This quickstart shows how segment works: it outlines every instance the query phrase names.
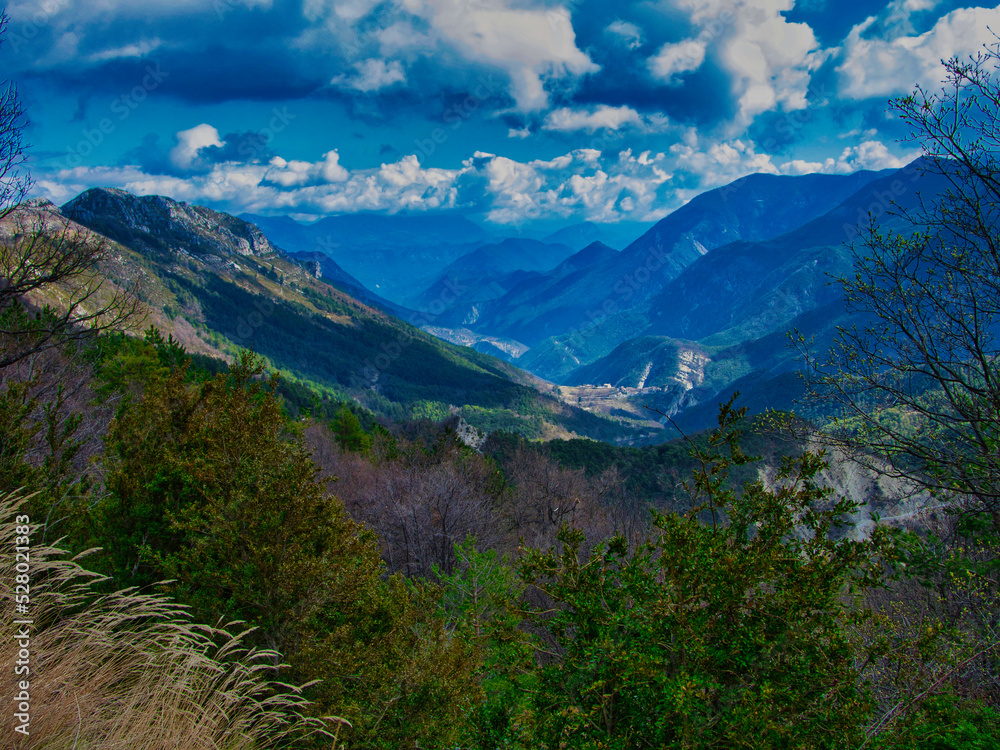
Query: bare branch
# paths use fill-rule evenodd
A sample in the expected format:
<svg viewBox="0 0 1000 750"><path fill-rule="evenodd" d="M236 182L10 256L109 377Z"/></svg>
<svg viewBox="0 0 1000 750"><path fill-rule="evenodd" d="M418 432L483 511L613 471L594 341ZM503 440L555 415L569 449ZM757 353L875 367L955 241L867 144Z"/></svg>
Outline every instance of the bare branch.
<svg viewBox="0 0 1000 750"><path fill-rule="evenodd" d="M833 408L836 418L825 434L830 441L852 449L857 460L873 465L887 462L896 476L911 476L931 490L970 498L977 511L989 513L1000 532L1000 363L997 337L1000 333L1000 158L1000 132L996 119L1000 87L995 75L1000 59L999 43L966 62L948 61L948 82L943 92L930 94L919 88L910 96L893 101L893 107L923 147L926 172L944 179L945 189L931 200L920 200L917 207L889 212L913 226L909 232L897 233L871 219L854 250L856 275L840 279L849 309L863 322L841 331L829 353L821 359L807 353L813 397Z"/></svg>

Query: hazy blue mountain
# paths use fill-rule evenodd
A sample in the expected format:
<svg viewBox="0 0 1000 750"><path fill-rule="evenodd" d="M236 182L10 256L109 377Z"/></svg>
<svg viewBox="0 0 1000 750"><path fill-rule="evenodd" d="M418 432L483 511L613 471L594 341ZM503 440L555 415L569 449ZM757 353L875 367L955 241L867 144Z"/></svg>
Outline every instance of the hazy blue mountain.
<svg viewBox="0 0 1000 750"><path fill-rule="evenodd" d="M552 268L574 254L574 250L566 245L552 244L530 239L518 238L506 238L500 242L482 246L458 258L446 268L442 276L449 276L454 279L474 278L485 273L502 274L518 271L530 271L543 272Z"/></svg>
<svg viewBox="0 0 1000 750"><path fill-rule="evenodd" d="M704 381L688 395L689 405L674 417L676 424L686 431L705 429L716 422L719 404L727 401L736 391L740 393L739 404L755 414L770 409L802 412L806 385L800 373L803 365L800 352L791 342L787 332L796 331L812 342L813 351L822 352L829 348L835 338L837 327L861 324L862 317L847 312L843 300L838 300L805 312L787 323L787 330L778 330L755 340L742 342L715 352L704 368Z"/></svg>
<svg viewBox="0 0 1000 750"><path fill-rule="evenodd" d="M502 296L522 282L558 265L574 254L570 247L521 238L508 238L498 243L485 245L462 256L447 266L433 284L411 299L411 305L436 315L435 324L453 327L473 322L481 315L484 304Z"/></svg>
<svg viewBox="0 0 1000 750"><path fill-rule="evenodd" d="M641 305L708 251L738 240L754 242L777 236L825 214L867 184L886 173L860 172L849 175L780 176L760 174L750 175L724 187L703 193L669 215L621 252L594 265L568 283L551 288L545 297L526 300L521 296L500 299L471 327L484 333L512 338L533 346L550 337L564 335L590 326L594 321ZM635 334L634 329L620 340L603 342L598 352L584 352L584 359L590 361L609 352L613 347Z"/></svg>
<svg viewBox="0 0 1000 750"><path fill-rule="evenodd" d="M509 283L513 279L505 279L503 295L495 294L487 300L477 301L474 305L469 303L467 293L463 293L454 307L464 307L467 312L463 318L463 324L467 324L484 333L502 327L502 323L496 321L513 308L521 312L534 309L544 310L552 300L561 298L569 288L577 288L581 279L586 279L592 268L615 259L619 253L601 242L595 242L567 258L552 269L540 274L525 275L514 284ZM538 324L545 326L557 325L560 319L551 317ZM534 336L543 335L547 329L533 331ZM508 336L517 340L517 336Z"/></svg>
<svg viewBox="0 0 1000 750"><path fill-rule="evenodd" d="M537 372L556 373L558 382L604 384L655 390L680 376L689 386L678 421L687 428L705 427L714 416L718 403L739 389L749 407L791 408L803 387L795 373L801 366L798 353L789 346L788 331L795 328L808 338L815 338L817 350L828 348L838 326L864 323L858 314L846 311L836 276L851 274L854 260L849 244L857 238L857 227L870 213L883 214L892 202L900 210L912 208L940 193L949 183L939 175L922 175L915 164L874 179L833 209L792 231L760 242L736 241L717 248L698 258L641 306L603 319L587 337L561 341L552 340L520 357L518 364ZM580 352L596 350L595 342L614 347L607 353L588 360ZM909 229L906 219L882 219L882 228ZM679 352L677 373L671 373L669 359L674 348ZM634 397L651 398L649 392Z"/></svg>
<svg viewBox="0 0 1000 750"><path fill-rule="evenodd" d="M437 243L462 244L490 239L489 233L473 221L456 214L367 214L361 213L327 217L309 225L315 234L328 233L334 242L340 241L357 244L369 244L380 243L403 247L413 241L413 237L420 237L421 244L428 245Z"/></svg>
<svg viewBox="0 0 1000 750"><path fill-rule="evenodd" d="M472 347L477 351L507 362L515 363L516 361L509 353L488 341L477 341Z"/></svg>
<svg viewBox="0 0 1000 750"><path fill-rule="evenodd" d="M273 236L275 243L287 238L296 242L310 241L320 246L310 249L322 251L329 247L382 244L392 246L406 246L416 239L420 245L427 246L440 243L459 245L489 240L491 235L479 225L460 215L422 214L378 214L361 213L327 217L308 224L300 223L286 216L268 217L242 213L241 218L251 221Z"/></svg>
<svg viewBox="0 0 1000 750"><path fill-rule="evenodd" d="M448 275L440 277L422 294L413 301L414 306L425 312L435 325L452 328L462 327L475 322L489 305L525 280L537 278L540 274L536 271L517 270L501 274L492 274L487 271L474 275L467 275L458 278Z"/></svg>
<svg viewBox="0 0 1000 750"><path fill-rule="evenodd" d="M597 385L605 384L617 387L641 388L667 385L677 372L680 349L676 341L667 337L657 336L643 336L626 341L606 357L574 370L563 382L568 385L592 384Z"/></svg>
<svg viewBox="0 0 1000 750"><path fill-rule="evenodd" d="M594 241L578 251L543 276L554 280L564 278L572 273L586 269L597 264L612 260L617 257L617 251L607 244L600 241Z"/></svg>
<svg viewBox="0 0 1000 750"><path fill-rule="evenodd" d="M318 251L316 252L290 252L289 256L304 265L308 271L318 278L365 304L380 309L404 320L409 320L417 316L416 312L382 297L365 288L361 282L349 274L327 255Z"/></svg>
<svg viewBox="0 0 1000 750"><path fill-rule="evenodd" d="M277 244L291 251L305 252L310 250L315 241L311 235L310 225L301 223L287 216L266 217L248 213L239 214L240 218L257 226Z"/></svg>
<svg viewBox="0 0 1000 750"><path fill-rule="evenodd" d="M491 240L491 235L472 221L457 215L403 215L359 214L328 217L310 224L302 224L287 217L266 217L244 214L244 218L257 224L277 244L289 251L325 253L369 290L396 303L401 303L416 290L429 286L452 261Z"/></svg>
<svg viewBox="0 0 1000 750"><path fill-rule="evenodd" d="M595 242L599 242L615 249L619 250L630 244L647 231L651 227L650 223L631 222L609 223L598 223L586 221L562 228L542 238L547 243L564 244L571 247L575 250L580 250Z"/></svg>
<svg viewBox="0 0 1000 750"><path fill-rule="evenodd" d="M783 328L796 316L839 299L841 292L839 285L829 283L836 277L851 272L852 260L849 244L856 235L856 227L870 211L893 199L902 208L915 206L922 195L931 196L946 186L942 177L923 176L909 167L885 175L868 184L833 209L785 234L760 242L734 242L703 256L649 300L645 311L651 324L643 333L727 344L751 340Z"/></svg>

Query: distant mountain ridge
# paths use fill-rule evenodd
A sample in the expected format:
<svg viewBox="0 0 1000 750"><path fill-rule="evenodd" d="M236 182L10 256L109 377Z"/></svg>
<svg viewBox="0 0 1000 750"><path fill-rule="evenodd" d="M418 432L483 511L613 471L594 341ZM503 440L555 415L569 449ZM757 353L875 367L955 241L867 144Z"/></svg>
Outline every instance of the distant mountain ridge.
<svg viewBox="0 0 1000 750"><path fill-rule="evenodd" d="M480 308L490 301L500 297L525 280L535 278L563 262L575 253L566 245L545 243L537 240L518 238L507 238L498 243L483 245L457 259L446 267L435 281L419 295L412 298L412 305L435 314L437 325L456 326L472 322L478 317Z"/></svg>
<svg viewBox="0 0 1000 750"><path fill-rule="evenodd" d="M179 252L222 259L230 255L252 255L263 258L283 254L284 250L271 242L258 226L239 218L201 206L194 206L162 196L135 196L123 190L111 188L93 188L82 193L64 204L60 210L63 215L118 242L159 258L168 258ZM312 264L311 270L352 297L402 317L411 312L372 293L331 259L321 253L291 255L299 261Z"/></svg>
<svg viewBox="0 0 1000 750"><path fill-rule="evenodd" d="M512 338L533 346L550 337L569 334L591 326L595 320L641 305L696 260L710 250L738 240L759 241L784 233L825 213L881 175L875 172L859 172L849 175L810 175L797 177L754 174L698 196L657 223L651 229L619 253L609 257L576 276L551 287L544 297L528 297L515 291L491 304L471 327L479 332ZM606 354L623 339L605 346L600 355ZM546 378L556 373L539 371Z"/></svg>
<svg viewBox="0 0 1000 750"><path fill-rule="evenodd" d="M608 223L601 224L589 221L585 221L562 228L543 237L542 241L547 243L568 245L575 250L580 250L594 243L599 242L616 250L626 247L651 228L649 223L632 222Z"/></svg>
<svg viewBox="0 0 1000 750"><path fill-rule="evenodd" d="M452 215L403 215L357 214L328 217L310 224L302 224L287 217L271 217L243 214L242 218L259 226L274 242L290 252L323 252L371 291L398 304L404 304L414 291L428 287L449 263L493 239L486 230L464 217Z"/></svg>
<svg viewBox="0 0 1000 750"><path fill-rule="evenodd" d="M714 416L714 406L738 389L754 407L790 408L803 389L793 372L802 367L785 334L794 328L823 348L831 343L838 325L862 324L863 319L845 309L837 277L850 274L854 265L850 244L870 211L884 216L891 203L903 211L947 189L947 178L922 173L919 162L880 174L832 209L781 235L757 242L737 241L715 248L696 260L637 307L599 318L585 335L552 340L520 357L517 363L569 384L600 381L631 388L657 386L655 375L639 386L636 373L660 371L669 382L669 359L656 352L688 351L689 363L697 363L697 372L684 374L691 387L680 402L658 404L667 413L678 414L679 423L693 429L705 427ZM882 227L905 231L914 229L903 218L882 218Z"/></svg>
<svg viewBox="0 0 1000 750"><path fill-rule="evenodd" d="M319 278L364 304L380 309L404 320L412 318L416 312L388 300L370 291L358 280L349 274L327 255L320 252L290 252L288 256L305 265L309 271Z"/></svg>
<svg viewBox="0 0 1000 750"><path fill-rule="evenodd" d="M598 240L581 248L522 237L494 241L477 225L452 216L440 223L431 216L333 217L308 226L283 218L266 219L282 237L300 244L314 242L320 230L339 240L320 249L291 250L258 227L225 214L155 196L140 198L115 190L90 190L65 205L65 214L164 265L180 256L198 259L232 281L253 267L255 285L288 266L301 287L307 277L310 292L298 291L301 304L323 310L316 298L326 281L347 295L332 307L362 303L413 322L456 346L438 353L447 361L472 359L469 366L524 384L532 378L494 360L488 368L477 359L483 351L571 389L572 403L604 403L604 412L635 416L646 403L693 430L715 413L707 406L738 386L751 401L786 408L801 389L793 375L798 365L786 348L785 333L791 326L829 342L837 325L851 322L832 279L851 271L852 257L847 244L870 209L882 214L891 202L914 206L920 195L940 192L943 180L922 175L919 162L899 170L833 175L783 176L756 174L700 195L664 218L620 252ZM454 402L462 375L437 394L432 386L413 388L418 375L409 371L393 372L398 384L389 385L386 372L378 369L365 388L381 396L394 390L393 404L419 391L421 400ZM387 275L418 266L423 275L395 279L396 296L386 297L329 256L332 248ZM578 224L545 239L583 237L596 229ZM286 330L284 346L294 339L322 359L322 353L299 334ZM372 328L362 338L385 343L386 332ZM336 347L358 348L341 336ZM399 303L404 287L413 304ZM380 356L365 345L369 362ZM390 328L404 325L382 316ZM174 287L190 283L174 278Z"/></svg>

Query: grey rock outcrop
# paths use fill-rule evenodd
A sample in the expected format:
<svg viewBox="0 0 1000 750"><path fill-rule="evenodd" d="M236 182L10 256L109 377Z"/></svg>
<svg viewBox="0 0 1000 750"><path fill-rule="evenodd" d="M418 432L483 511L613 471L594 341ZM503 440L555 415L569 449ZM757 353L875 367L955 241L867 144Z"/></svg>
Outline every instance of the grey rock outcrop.
<svg viewBox="0 0 1000 750"><path fill-rule="evenodd" d="M278 252L259 228L241 219L201 206L193 206L161 196L136 196L124 190L113 188L92 188L61 206L63 216L131 247L138 247L152 255L171 256L185 252L197 257L215 255L220 257L243 256L267 257Z"/></svg>

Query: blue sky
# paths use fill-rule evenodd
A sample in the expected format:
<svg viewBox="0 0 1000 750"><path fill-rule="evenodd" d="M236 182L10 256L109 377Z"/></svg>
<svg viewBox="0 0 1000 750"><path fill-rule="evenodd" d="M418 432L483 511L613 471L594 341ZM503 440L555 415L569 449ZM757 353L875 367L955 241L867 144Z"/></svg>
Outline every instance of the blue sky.
<svg viewBox="0 0 1000 750"><path fill-rule="evenodd" d="M0 54L3 76L14 80L31 118L28 134L36 194L62 203L89 186L118 186L140 194L161 194L238 213L289 214L303 219L359 211L452 211L511 228L537 221L654 221L698 193L750 173L845 172L901 166L918 153L885 105L917 85L939 89L942 58L970 55L995 40L987 26L1000 29L1000 9L933 0L617 0L85 0L13 0L6 8L10 23Z"/></svg>

